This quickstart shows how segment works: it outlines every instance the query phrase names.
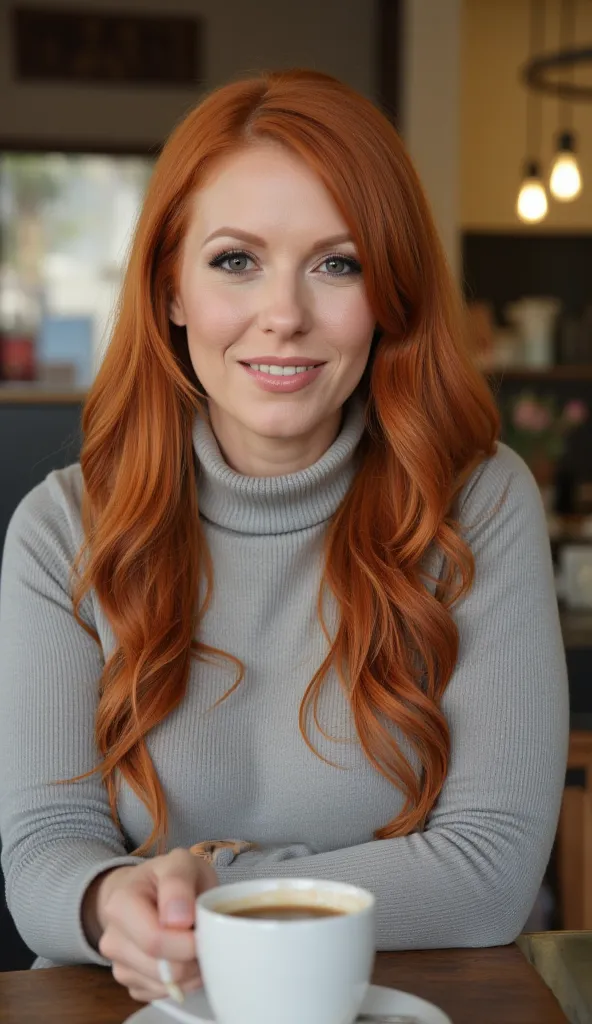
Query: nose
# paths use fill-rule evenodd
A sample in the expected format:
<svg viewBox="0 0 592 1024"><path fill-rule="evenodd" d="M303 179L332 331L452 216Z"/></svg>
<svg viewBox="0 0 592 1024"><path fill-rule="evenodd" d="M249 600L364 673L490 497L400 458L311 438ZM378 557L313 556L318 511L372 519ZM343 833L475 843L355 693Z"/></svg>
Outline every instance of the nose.
<svg viewBox="0 0 592 1024"><path fill-rule="evenodd" d="M310 325L310 315L304 282L288 273L274 275L273 279L268 279L260 295L261 304L258 313L258 326L262 332L275 335L282 340L308 332Z"/></svg>

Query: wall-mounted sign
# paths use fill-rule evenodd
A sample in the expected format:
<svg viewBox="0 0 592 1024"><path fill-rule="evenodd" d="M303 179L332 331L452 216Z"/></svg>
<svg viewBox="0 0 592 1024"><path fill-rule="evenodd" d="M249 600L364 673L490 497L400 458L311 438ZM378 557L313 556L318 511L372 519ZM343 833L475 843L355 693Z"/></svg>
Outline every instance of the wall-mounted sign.
<svg viewBox="0 0 592 1024"><path fill-rule="evenodd" d="M18 6L12 9L12 50L15 78L22 81L54 81L122 85L171 86L193 86L201 81L201 22L197 17L140 15L126 12L102 12L77 9Z"/></svg>

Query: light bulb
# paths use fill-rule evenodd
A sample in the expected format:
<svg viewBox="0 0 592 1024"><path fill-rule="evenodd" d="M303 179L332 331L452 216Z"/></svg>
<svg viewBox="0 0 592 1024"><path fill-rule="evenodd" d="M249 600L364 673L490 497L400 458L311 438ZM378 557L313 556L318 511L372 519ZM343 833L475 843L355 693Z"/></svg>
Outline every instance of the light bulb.
<svg viewBox="0 0 592 1024"><path fill-rule="evenodd" d="M578 196L582 188L582 180L577 160L575 154L575 143L572 133L566 132L559 137L557 154L552 168L549 185L553 196L561 201L571 201Z"/></svg>
<svg viewBox="0 0 592 1024"><path fill-rule="evenodd" d="M542 222L548 211L548 203L546 193L541 181L538 166L535 162L528 162L526 169L526 173L521 186L516 205L517 214L521 220L530 223Z"/></svg>

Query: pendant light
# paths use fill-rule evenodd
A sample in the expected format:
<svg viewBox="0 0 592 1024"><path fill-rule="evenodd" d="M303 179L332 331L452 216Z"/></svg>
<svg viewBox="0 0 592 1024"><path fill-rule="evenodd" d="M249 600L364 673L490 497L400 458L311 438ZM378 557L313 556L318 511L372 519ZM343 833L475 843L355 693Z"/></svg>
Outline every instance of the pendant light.
<svg viewBox="0 0 592 1024"><path fill-rule="evenodd" d="M539 223L544 219L548 211L548 201L542 178L538 156L540 152L542 128L542 100L531 90L527 90L526 126L528 158L525 163L523 177L516 204L516 211L519 219L526 223ZM537 49L539 53L544 43L544 0L530 0L530 18L529 47L531 60Z"/></svg>
<svg viewBox="0 0 592 1024"><path fill-rule="evenodd" d="M573 133L566 131L559 135L556 155L551 172L549 184L550 190L556 199L564 202L573 200L579 195L582 189L582 181L579 167L575 152L575 142Z"/></svg>
<svg viewBox="0 0 592 1024"><path fill-rule="evenodd" d="M537 223L543 220L548 211L548 202L546 192L541 177L539 164L535 161L527 161L525 166L524 175L516 205L516 211L520 219L527 223Z"/></svg>
<svg viewBox="0 0 592 1024"><path fill-rule="evenodd" d="M576 143L572 125L572 103L561 94L559 101L559 120L560 130L557 137L556 154L551 171L549 183L550 191L557 200L564 202L572 201L580 194L582 187L581 175L576 155ZM562 0L561 9L560 47L562 52L573 49L575 32L574 30L575 10L574 0ZM574 66L570 65L567 70L572 82Z"/></svg>

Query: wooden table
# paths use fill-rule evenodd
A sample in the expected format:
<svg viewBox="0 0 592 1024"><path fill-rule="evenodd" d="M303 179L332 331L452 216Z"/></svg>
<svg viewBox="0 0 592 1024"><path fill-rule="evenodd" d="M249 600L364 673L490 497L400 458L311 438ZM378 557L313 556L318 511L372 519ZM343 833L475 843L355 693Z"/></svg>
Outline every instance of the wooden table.
<svg viewBox="0 0 592 1024"><path fill-rule="evenodd" d="M454 1024L564 1024L567 1020L553 995L516 946L486 949L425 951L382 954L378 956L374 979L377 984L403 989L434 1002L447 1012ZM112 978L108 970L97 967L75 967L33 971L0 973L0 1024L119 1024L140 1008Z"/></svg>

